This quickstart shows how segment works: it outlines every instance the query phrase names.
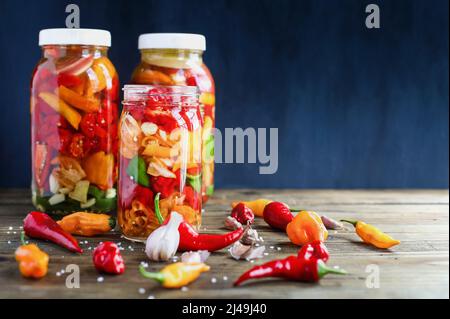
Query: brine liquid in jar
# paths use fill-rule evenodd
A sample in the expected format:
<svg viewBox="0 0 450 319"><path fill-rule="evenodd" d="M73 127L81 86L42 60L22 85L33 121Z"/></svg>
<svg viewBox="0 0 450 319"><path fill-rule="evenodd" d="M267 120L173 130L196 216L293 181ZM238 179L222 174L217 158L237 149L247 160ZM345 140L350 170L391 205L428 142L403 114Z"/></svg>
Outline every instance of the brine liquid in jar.
<svg viewBox="0 0 450 319"><path fill-rule="evenodd" d="M197 227L201 224L202 188L201 174L202 170L202 118L200 112L198 91L196 87L171 86L125 85L124 90L123 112L120 119L119 132L120 141L119 152L119 187L118 220L123 235L131 239L144 239L160 225L155 214L155 197L159 194L159 208L162 216L165 220L172 211L179 212L189 224Z"/></svg>
<svg viewBox="0 0 450 319"><path fill-rule="evenodd" d="M135 84L162 85L167 86L193 86L198 88L200 94L199 98L203 122L202 142L203 146L202 163L202 189L203 203L214 193L214 139L215 117L215 87L214 80L208 68L203 61L203 53L206 49L206 41L204 35L194 34L172 33L151 33L140 35L139 40L139 48L141 52L141 62L134 70L131 81Z"/></svg>
<svg viewBox="0 0 450 319"><path fill-rule="evenodd" d="M32 159L32 188L33 202L36 208L42 211L64 215L75 211L110 212L116 210L116 194L118 137L117 132L118 109L117 105L119 80L116 70L106 54L111 41L109 31L86 29L48 29L40 31L40 45L42 49L42 56L32 76L31 93L31 137Z"/></svg>

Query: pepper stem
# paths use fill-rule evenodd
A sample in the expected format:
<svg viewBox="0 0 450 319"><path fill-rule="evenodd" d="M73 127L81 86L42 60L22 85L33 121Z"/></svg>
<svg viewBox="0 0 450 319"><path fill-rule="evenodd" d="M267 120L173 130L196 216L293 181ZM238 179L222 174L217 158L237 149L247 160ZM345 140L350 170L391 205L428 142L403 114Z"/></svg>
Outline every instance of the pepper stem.
<svg viewBox="0 0 450 319"><path fill-rule="evenodd" d="M26 245L25 237L25 233L23 230L20 235L20 238L22 245Z"/></svg>
<svg viewBox="0 0 450 319"><path fill-rule="evenodd" d="M319 278L321 278L330 273L335 274L344 275L348 273L345 270L341 269L337 269L328 267L322 260L319 260L317 266L318 264L318 274Z"/></svg>
<svg viewBox="0 0 450 319"><path fill-rule="evenodd" d="M154 200L155 214L158 220L159 224L163 224L164 220L164 219L161 214L160 209L159 201L160 197L160 193L157 193L155 196Z"/></svg>
<svg viewBox="0 0 450 319"><path fill-rule="evenodd" d="M339 220L342 222L346 222L351 224L356 227L357 221L353 220L348 220L343 219Z"/></svg>
<svg viewBox="0 0 450 319"><path fill-rule="evenodd" d="M160 283L163 283L165 279L165 278L164 274L157 272L150 272L146 271L144 267L141 265L140 264L139 271L143 277L150 279L152 279Z"/></svg>

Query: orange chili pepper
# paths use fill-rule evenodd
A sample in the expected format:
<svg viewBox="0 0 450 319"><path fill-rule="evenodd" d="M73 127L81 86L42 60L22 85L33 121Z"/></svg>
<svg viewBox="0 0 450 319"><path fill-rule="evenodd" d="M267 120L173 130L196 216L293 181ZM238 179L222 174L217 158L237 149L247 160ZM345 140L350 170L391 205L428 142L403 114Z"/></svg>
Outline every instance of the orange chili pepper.
<svg viewBox="0 0 450 319"><path fill-rule="evenodd" d="M32 244L25 244L24 238L22 233L21 237L23 245L18 247L15 253L15 258L19 265L19 269L21 273L24 277L38 279L43 277L47 274L48 268L49 257L46 253L39 249L38 245Z"/></svg>
<svg viewBox="0 0 450 319"><path fill-rule="evenodd" d="M390 248L396 245L400 244L400 241L395 239L388 235L384 233L379 229L372 225L367 224L364 222L360 221L344 220L340 221L351 223L355 227L357 235L366 243L368 243L376 247L385 249Z"/></svg>
<svg viewBox="0 0 450 319"><path fill-rule="evenodd" d="M62 229L71 234L84 236L88 236L88 237L106 233L110 231L114 228L116 223L115 218L106 214L91 213L83 212L77 212L66 216L57 222L61 227Z"/></svg>
<svg viewBox="0 0 450 319"><path fill-rule="evenodd" d="M288 236L292 243L299 245L305 245L317 240L324 242L328 236L328 232L321 219L319 215L314 212L310 211L300 211L294 218L287 226L286 231Z"/></svg>

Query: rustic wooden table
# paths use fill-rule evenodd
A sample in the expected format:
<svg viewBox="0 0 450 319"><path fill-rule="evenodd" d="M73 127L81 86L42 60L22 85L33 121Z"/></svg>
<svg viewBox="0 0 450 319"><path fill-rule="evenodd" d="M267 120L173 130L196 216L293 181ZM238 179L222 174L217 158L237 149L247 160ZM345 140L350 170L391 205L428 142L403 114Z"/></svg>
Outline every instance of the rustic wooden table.
<svg viewBox="0 0 450 319"><path fill-rule="evenodd" d="M351 190L219 190L205 208L204 227L206 231L217 232L225 231L222 226L231 201L264 197L285 202L292 206L313 210L337 219L344 217L363 220L376 225L403 242L391 250L379 250L363 244L351 228L337 232L331 231L327 243L331 256L329 264L338 265L350 273L346 276L330 275L318 284L308 284L275 280L259 281L236 288L232 288L232 281L243 271L256 264L296 253L297 248L291 244L284 233L272 231L260 218L256 223L256 228L265 240L268 255L254 263L232 260L226 250L213 254L208 261L212 271L203 275L186 289L167 290L140 276L137 269L140 262L146 260L142 244L128 242L120 237L118 231L105 237L79 238L86 253L79 255L72 254L50 243L39 242L39 246L50 255L49 274L39 281L23 279L19 274L13 253L19 244L20 225L23 218L32 208L27 190L0 190L0 298L225 298L449 298L449 192L445 190L393 190L375 191ZM107 239L122 243L127 269L123 276L101 276L93 268L90 253L97 243ZM67 288L65 268L69 263L80 266L80 288ZM373 277L367 278L378 267L379 273L379 288L370 288ZM159 270L163 264L150 263L149 270Z"/></svg>

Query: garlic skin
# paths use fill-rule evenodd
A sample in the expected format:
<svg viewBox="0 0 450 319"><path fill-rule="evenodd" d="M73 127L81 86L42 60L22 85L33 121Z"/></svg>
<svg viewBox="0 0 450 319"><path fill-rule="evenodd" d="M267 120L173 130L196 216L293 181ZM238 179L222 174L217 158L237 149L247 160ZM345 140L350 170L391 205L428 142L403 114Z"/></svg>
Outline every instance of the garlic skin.
<svg viewBox="0 0 450 319"><path fill-rule="evenodd" d="M201 251L196 251L184 252L181 256L181 262L188 263L203 263L207 260L210 255L210 252L203 250Z"/></svg>
<svg viewBox="0 0 450 319"><path fill-rule="evenodd" d="M153 261L166 261L173 257L176 253L178 248L180 237L178 230L179 225L183 222L183 216L173 210L170 215L169 222L165 225L161 226L151 233L147 239L146 244L145 252L149 259Z"/></svg>

